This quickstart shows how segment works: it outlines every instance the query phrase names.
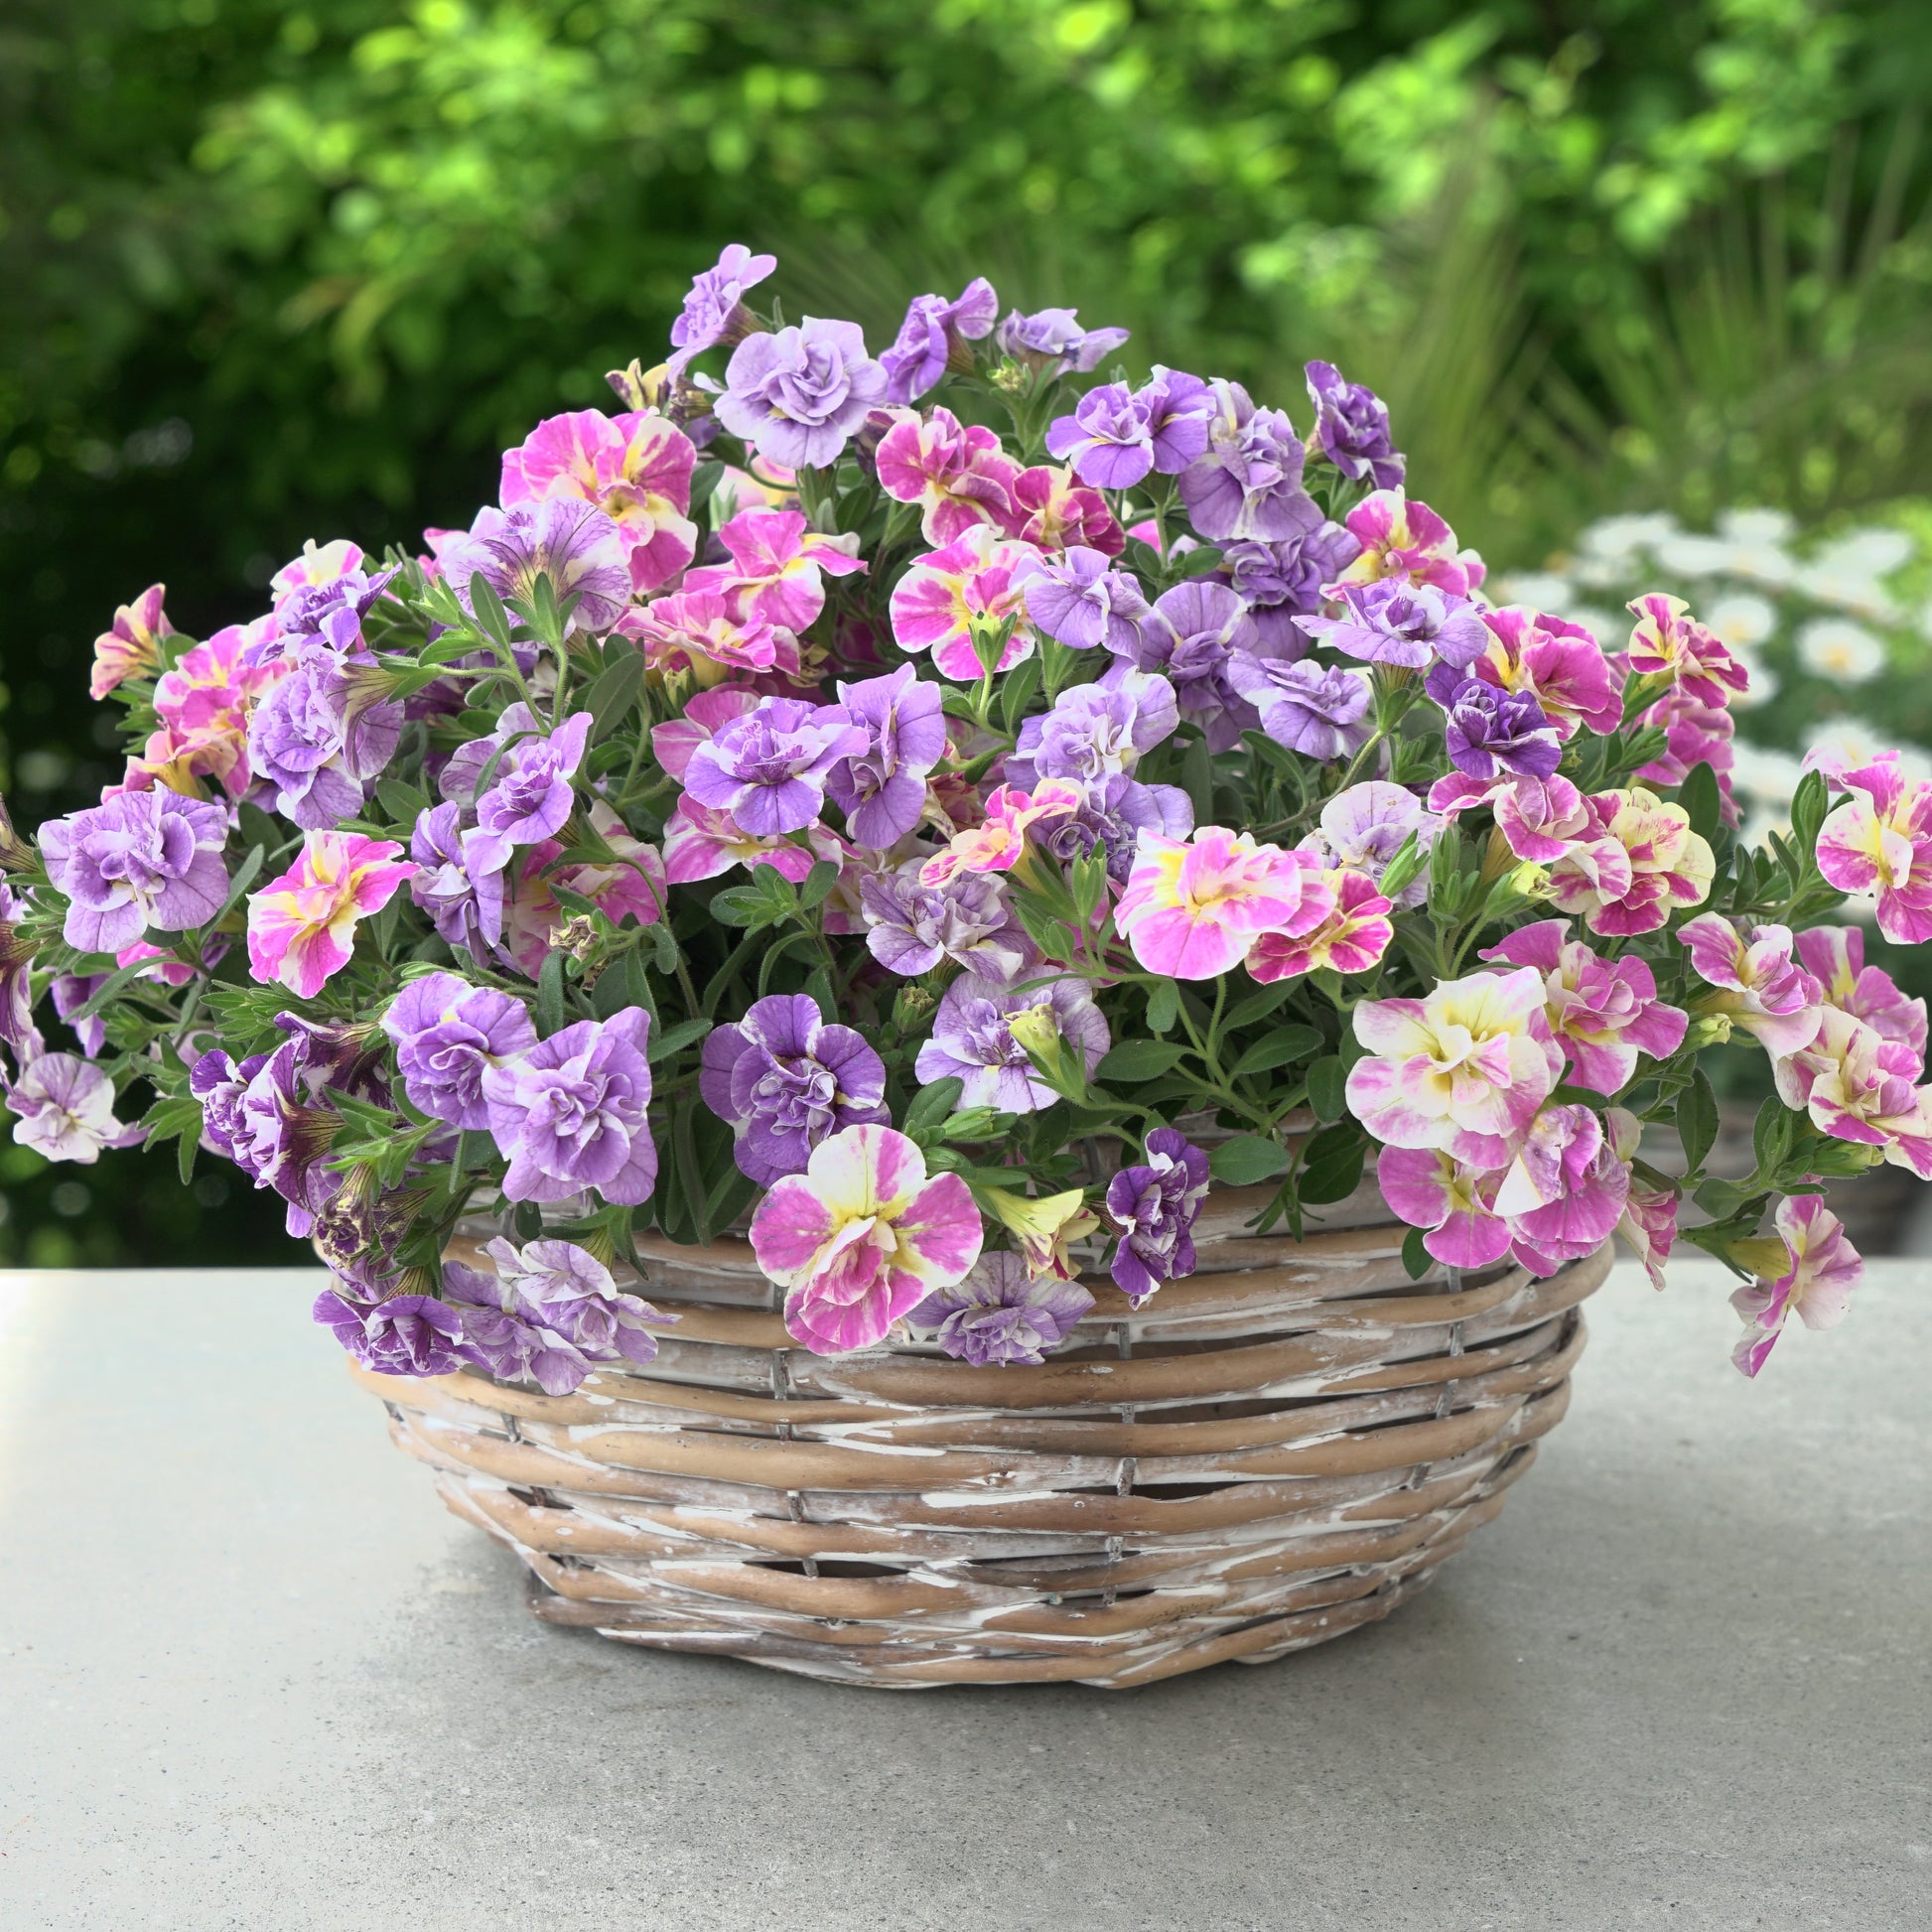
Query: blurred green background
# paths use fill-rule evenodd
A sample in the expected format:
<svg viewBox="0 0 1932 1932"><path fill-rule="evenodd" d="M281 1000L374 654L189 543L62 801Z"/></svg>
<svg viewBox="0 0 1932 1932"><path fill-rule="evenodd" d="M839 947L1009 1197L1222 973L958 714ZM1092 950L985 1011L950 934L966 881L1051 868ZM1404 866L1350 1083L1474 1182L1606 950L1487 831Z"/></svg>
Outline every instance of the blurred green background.
<svg viewBox="0 0 1932 1932"><path fill-rule="evenodd" d="M684 287L729 238L775 248L786 308L858 317L878 345L911 293L985 274L1023 307L1060 300L1136 332L1131 357L1239 376L1299 414L1302 360L1323 354L1386 394L1419 491L1493 559L1533 565L1605 512L1777 504L1821 525L1927 487L1932 450L1932 155L1917 105L1932 96L1932 11L1919 0L1580 0L1457 7L1434 0L336 0L311 9L247 0L9 0L0 35L0 782L25 826L87 802L119 765L108 724L84 699L90 642L120 602L163 579L175 622L196 634L257 611L268 575L310 536L380 544L468 518L493 491L497 452L542 414L601 401L605 368L658 354ZM279 1203L209 1170L184 1192L168 1157L57 1172L0 1143L0 1262L232 1261L280 1254Z"/></svg>

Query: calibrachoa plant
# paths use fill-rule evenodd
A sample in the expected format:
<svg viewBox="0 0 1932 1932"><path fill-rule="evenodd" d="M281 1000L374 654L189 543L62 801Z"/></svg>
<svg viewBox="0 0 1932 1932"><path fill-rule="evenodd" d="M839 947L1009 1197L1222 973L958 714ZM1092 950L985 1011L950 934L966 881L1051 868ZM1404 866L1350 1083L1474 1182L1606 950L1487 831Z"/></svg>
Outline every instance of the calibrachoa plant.
<svg viewBox="0 0 1932 1932"><path fill-rule="evenodd" d="M274 578L270 609L204 641L176 632L152 587L99 639L93 693L123 707L131 753L98 805L0 844L0 1061L17 1141L68 1161L140 1139L222 1155L282 1198L335 1277L315 1312L360 1362L400 1375L474 1368L563 1392L601 1363L650 1361L668 1319L638 1294L637 1235L696 1245L742 1225L800 1344L828 1354L895 1340L988 1366L1077 1345L1102 1268L1133 1307L1190 1274L1209 1190L1243 1186L1255 1226L1295 1232L1373 1176L1405 1222L1410 1273L1514 1265L1546 1276L1622 1230L1657 1280L1679 1240L1731 1265L1752 1374L1791 1314L1820 1327L1843 1315L1862 1266L1820 1197L1828 1181L1888 1161L1932 1176L1925 1008L1863 960L1859 925L1829 922L1851 896L1896 940L1932 938L1932 786L1887 758L1812 761L1780 835L1741 841L1722 756L1746 667L1678 598L1640 592L1614 625L1486 596L1484 565L1407 485L1382 404L1321 362L1291 411L1217 378L1122 365L1123 331L1002 309L990 285L919 297L878 354L849 321L786 321L764 292L775 261L736 246L696 280L662 365L613 375L619 407L550 417L503 457L499 501L411 554L313 544ZM1699 1056L1729 1044L1774 1062L1747 1179L1707 1174L1718 1110ZM495 1213L488 1274L444 1260L462 1216ZM1643 1130L1676 1129L1682 1173L1649 1164Z"/></svg>

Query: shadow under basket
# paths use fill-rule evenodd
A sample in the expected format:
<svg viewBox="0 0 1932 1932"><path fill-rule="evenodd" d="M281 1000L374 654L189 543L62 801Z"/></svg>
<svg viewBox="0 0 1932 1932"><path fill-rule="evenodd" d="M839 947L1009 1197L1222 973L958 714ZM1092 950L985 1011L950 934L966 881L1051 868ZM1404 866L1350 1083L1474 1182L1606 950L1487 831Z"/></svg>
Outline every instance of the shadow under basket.
<svg viewBox="0 0 1932 1932"><path fill-rule="evenodd" d="M1097 1305L1063 1350L1038 1367L977 1368L910 1344L819 1358L792 1343L747 1243L639 1244L649 1298L681 1317L647 1368L601 1368L573 1395L554 1397L468 1371L419 1382L354 1371L387 1405L396 1443L432 1467L444 1503L512 1549L531 1570L534 1614L634 1644L728 1655L839 1682L894 1687L1072 1680L1111 1688L1138 1685L1227 1660L1261 1664L1386 1616L1492 1516L1568 1404L1568 1376L1586 1337L1579 1305L1605 1277L1608 1247L1541 1282L1512 1267L1409 1282L1400 1257L1405 1233L1368 1184L1300 1240L1249 1231L1269 1188L1217 1190L1196 1228L1199 1270L1133 1310L1109 1282L1088 1280ZM459 1241L456 1256L487 1269L487 1258Z"/></svg>

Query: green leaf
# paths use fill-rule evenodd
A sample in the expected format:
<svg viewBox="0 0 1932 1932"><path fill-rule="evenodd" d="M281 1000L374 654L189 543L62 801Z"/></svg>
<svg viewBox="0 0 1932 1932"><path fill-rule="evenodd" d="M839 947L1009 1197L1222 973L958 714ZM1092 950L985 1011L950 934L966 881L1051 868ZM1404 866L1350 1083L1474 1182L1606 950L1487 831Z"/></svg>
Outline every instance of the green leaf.
<svg viewBox="0 0 1932 1932"><path fill-rule="evenodd" d="M509 650L511 635L509 617L499 597L487 580L479 574L472 577L469 587L472 612L480 629L506 654Z"/></svg>
<svg viewBox="0 0 1932 1932"><path fill-rule="evenodd" d="M567 956L561 949L552 949L544 956L538 978L535 1005L535 1023L539 1038L548 1038L562 1031L566 1024L564 969Z"/></svg>
<svg viewBox="0 0 1932 1932"><path fill-rule="evenodd" d="M1823 772L1815 769L1804 774L1794 792L1790 816L1795 844L1802 855L1809 857L1815 853L1818 834L1829 811L1829 788Z"/></svg>
<svg viewBox="0 0 1932 1932"><path fill-rule="evenodd" d="M1708 761L1701 761L1690 769L1680 788L1678 799L1690 816L1692 831L1708 841L1715 837L1722 823L1722 792L1717 774Z"/></svg>
<svg viewBox="0 0 1932 1932"><path fill-rule="evenodd" d="M1317 1118L1325 1123L1339 1120L1346 1111L1345 1089L1346 1071L1339 1054L1331 1054L1315 1060L1309 1068L1307 1078L1310 1103Z"/></svg>
<svg viewBox="0 0 1932 1932"><path fill-rule="evenodd" d="M634 650L627 650L608 665L583 694L579 704L592 715L591 742L596 743L609 736L633 708L642 688L644 665L642 656Z"/></svg>
<svg viewBox="0 0 1932 1932"><path fill-rule="evenodd" d="M1308 1144L1298 1193L1303 1204L1319 1205L1346 1199L1361 1182L1367 1147L1365 1137L1351 1120L1326 1129L1312 1137Z"/></svg>
<svg viewBox="0 0 1932 1932"><path fill-rule="evenodd" d="M1289 1025L1276 1030L1248 1047L1235 1062L1232 1071L1237 1075L1264 1071L1305 1059L1322 1047L1322 1036L1315 1029L1303 1025Z"/></svg>
<svg viewBox="0 0 1932 1932"><path fill-rule="evenodd" d="M923 1087L915 1097L904 1116L905 1131L933 1126L953 1113L963 1092L963 1081L955 1076L945 1076Z"/></svg>
<svg viewBox="0 0 1932 1932"><path fill-rule="evenodd" d="M1158 1035L1168 1034L1177 1022L1179 1011L1179 988L1172 978L1159 979L1148 991L1146 1018L1150 1032Z"/></svg>
<svg viewBox="0 0 1932 1932"><path fill-rule="evenodd" d="M1420 1280L1433 1267L1433 1260L1425 1245L1425 1231L1420 1228L1411 1228L1405 1238L1402 1253L1402 1259L1405 1270L1411 1280Z"/></svg>
<svg viewBox="0 0 1932 1932"><path fill-rule="evenodd" d="M259 845L251 848L233 875L221 907L210 924L217 925L242 897L262 870L267 856L267 848Z"/></svg>
<svg viewBox="0 0 1932 1932"><path fill-rule="evenodd" d="M817 906L830 895L840 876L840 867L832 861L821 859L814 862L797 894L798 902L801 907L807 909Z"/></svg>
<svg viewBox="0 0 1932 1932"><path fill-rule="evenodd" d="M1215 1178L1231 1185L1253 1184L1286 1172L1292 1161L1290 1153L1275 1142L1260 1136L1239 1135L1217 1145L1209 1151L1209 1169Z"/></svg>
<svg viewBox="0 0 1932 1932"><path fill-rule="evenodd" d="M764 924L763 915L768 902L754 887L740 886L726 889L718 893L710 902L710 915L722 924L734 927L750 927L755 920Z"/></svg>
<svg viewBox="0 0 1932 1932"><path fill-rule="evenodd" d="M1196 734L1187 745L1181 757L1180 783L1192 802L1196 824L1207 825L1214 820L1212 757L1204 737Z"/></svg>
<svg viewBox="0 0 1932 1932"><path fill-rule="evenodd" d="M705 1037L713 1029L713 1023L701 1016L674 1026L649 1041L646 1056L648 1061L653 1064L672 1056L688 1045Z"/></svg>
<svg viewBox="0 0 1932 1932"><path fill-rule="evenodd" d="M1797 1117L1775 1096L1769 1096L1762 1103L1753 1123L1753 1149L1757 1173L1768 1177L1778 1171L1791 1151L1797 1125Z"/></svg>
<svg viewBox="0 0 1932 1932"><path fill-rule="evenodd" d="M1716 1096L1708 1077L1700 1067L1694 1071L1690 1082L1678 1097L1675 1113L1675 1124L1685 1158L1687 1174L1699 1172L1719 1132L1719 1116Z"/></svg>
<svg viewBox="0 0 1932 1932"><path fill-rule="evenodd" d="M413 826L416 820L430 810L430 801L422 791L397 779L386 777L378 780L375 788L378 799L384 809L398 826Z"/></svg>
<svg viewBox="0 0 1932 1932"><path fill-rule="evenodd" d="M1295 990L1296 982L1293 977L1286 977L1237 1003L1227 1015L1226 1025L1229 1033L1237 1033L1277 1010Z"/></svg>
<svg viewBox="0 0 1932 1932"><path fill-rule="evenodd" d="M1006 731L1014 733L1040 681L1041 667L1038 657L1032 657L1004 675L1001 688L1001 715Z"/></svg>
<svg viewBox="0 0 1932 1932"><path fill-rule="evenodd" d="M692 474L688 514L693 519L698 518L716 489L723 476L725 467L721 462L713 460L698 464Z"/></svg>
<svg viewBox="0 0 1932 1932"><path fill-rule="evenodd" d="M1095 1077L1104 1082L1137 1082L1155 1078L1172 1070L1188 1050L1180 1044L1158 1040L1127 1040L1112 1048L1097 1065Z"/></svg>

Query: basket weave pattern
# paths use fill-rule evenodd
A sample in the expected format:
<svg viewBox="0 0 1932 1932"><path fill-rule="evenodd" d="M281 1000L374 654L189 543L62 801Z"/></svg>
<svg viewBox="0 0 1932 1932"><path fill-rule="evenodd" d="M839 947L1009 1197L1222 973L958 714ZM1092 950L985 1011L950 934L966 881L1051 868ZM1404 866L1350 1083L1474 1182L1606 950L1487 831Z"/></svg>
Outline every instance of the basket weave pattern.
<svg viewBox="0 0 1932 1932"><path fill-rule="evenodd" d="M647 1369L599 1371L571 1396L551 1397L469 1371L419 1382L355 1371L388 1405L395 1441L433 1468L444 1503L514 1550L533 1573L536 1615L641 1645L720 1653L835 1680L899 1687L1066 1679L1123 1688L1229 1659L1259 1664L1384 1616L1492 1516L1568 1404L1568 1375L1585 1339L1579 1303L1604 1279L1608 1248L1540 1283L1514 1267L1412 1283L1401 1266L1402 1228L1368 1186L1301 1241L1248 1231L1269 1189L1216 1191L1196 1231L1200 1268L1136 1311L1106 1281L1088 1281L1097 1305L1064 1350L1039 1367L975 1367L911 1345L820 1359L791 1343L747 1243L640 1245L650 1298L681 1316Z"/></svg>

